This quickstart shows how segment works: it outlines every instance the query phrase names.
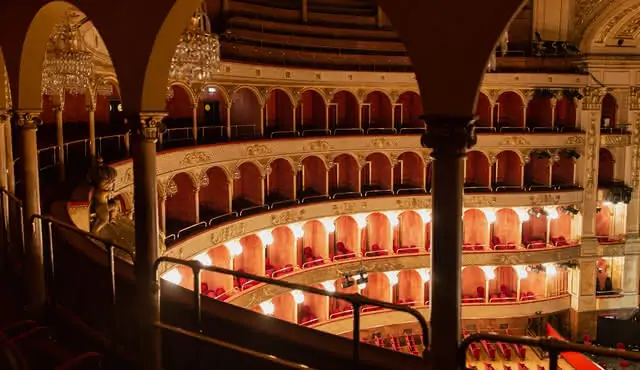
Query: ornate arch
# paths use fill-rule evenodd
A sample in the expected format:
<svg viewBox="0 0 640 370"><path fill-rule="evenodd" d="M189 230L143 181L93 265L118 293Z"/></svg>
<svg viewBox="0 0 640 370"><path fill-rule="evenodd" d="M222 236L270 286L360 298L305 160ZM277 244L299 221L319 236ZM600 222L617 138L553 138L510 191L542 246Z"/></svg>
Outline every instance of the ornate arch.
<svg viewBox="0 0 640 370"><path fill-rule="evenodd" d="M609 40L628 39L637 39L640 23L640 1L636 0L605 0L599 5L594 5L591 13L581 15L584 24L579 24L577 38L580 42L580 50L587 53L595 46L605 46ZM580 33L583 29L584 33Z"/></svg>
<svg viewBox="0 0 640 370"><path fill-rule="evenodd" d="M330 103L338 92L346 92L352 95L360 105L363 101L361 100L357 90L348 88L339 87L339 88L332 89L328 89L327 92L327 101Z"/></svg>
<svg viewBox="0 0 640 370"><path fill-rule="evenodd" d="M297 107L297 102L292 93L291 90L288 89L284 87L278 86L274 87L271 87L267 89L264 96L263 95L263 100L266 104L268 102L270 95L271 91L277 90L281 91L287 95L293 107Z"/></svg>
<svg viewBox="0 0 640 370"><path fill-rule="evenodd" d="M368 95L374 92L379 92L386 96L390 104L393 106L396 102L391 95L391 91L385 90L387 89L375 88L371 88L369 89L365 89L361 90L362 96L361 102L364 102Z"/></svg>
<svg viewBox="0 0 640 370"><path fill-rule="evenodd" d="M522 101L522 103L526 105L527 103L527 99L525 95L521 90L517 89L509 88L505 88L507 89L502 89L498 90L495 94L495 99L494 103L497 102L501 95L508 92L512 92L518 95ZM489 98L490 100L491 102L491 98Z"/></svg>
<svg viewBox="0 0 640 370"><path fill-rule="evenodd" d="M178 86L184 90L187 94L192 105L196 105L198 103L199 97L195 93L193 89L182 81L174 80L175 81L170 81L168 88L173 88L173 86Z"/></svg>
<svg viewBox="0 0 640 370"><path fill-rule="evenodd" d="M501 150L495 153L495 155L496 159L498 155L502 153L508 152L512 152L516 154L518 157L521 163L521 165L525 165L526 164L525 162L524 155L521 151L514 149L503 149L505 150ZM492 163L490 158L492 157L489 157L490 163Z"/></svg>
<svg viewBox="0 0 640 370"><path fill-rule="evenodd" d="M299 102L299 99L305 91L313 91L319 94L322 98L324 102L325 106L331 101L328 98L326 93L322 89L314 87L306 87L301 90L300 91L298 95L298 101L296 101L296 106Z"/></svg>
<svg viewBox="0 0 640 370"><path fill-rule="evenodd" d="M243 89L247 89L251 91L252 91L258 102L261 106L264 106L265 102L263 94L259 91L259 89L254 86L248 85L237 85L233 90L230 95L231 97L231 102L232 104L236 97L238 92Z"/></svg>
<svg viewBox="0 0 640 370"><path fill-rule="evenodd" d="M219 92L222 97L223 97L226 104L229 104L231 100L228 90L223 86L215 83L207 83L202 85L202 87L198 90L198 94L197 96L199 100L201 97L205 92L207 88L211 87L215 87L217 92Z"/></svg>
<svg viewBox="0 0 640 370"><path fill-rule="evenodd" d="M270 167L272 163L276 161L281 159L286 161L291 166L292 170L296 171L295 170L297 165L293 159L289 157L272 157L274 158L270 158L266 163L266 167Z"/></svg>
<svg viewBox="0 0 640 370"><path fill-rule="evenodd" d="M319 159L324 165L327 170L328 170L333 166L326 160L328 159L324 156L319 155L315 154L308 154L300 157L299 162L301 165L304 160L305 159L311 157L315 157Z"/></svg>
<svg viewBox="0 0 640 370"><path fill-rule="evenodd" d="M477 152L482 154L486 158L489 163L492 163L491 156L491 154L484 150L477 148L473 148L469 150L468 151L467 153L473 152ZM498 152L496 155L498 154L502 152ZM514 150L509 150L512 151Z"/></svg>
<svg viewBox="0 0 640 370"><path fill-rule="evenodd" d="M189 171L177 171L170 174L166 181L166 184L168 184L172 181L173 181L175 177L181 174L186 174L190 179L194 188L198 188L200 184L200 182L193 172Z"/></svg>
<svg viewBox="0 0 640 370"><path fill-rule="evenodd" d="M265 167L263 164L256 160L247 159L245 160L241 160L236 163L234 167L234 173L239 172L240 168L243 164L249 163L256 166L258 169L261 176L264 177L266 174Z"/></svg>
<svg viewBox="0 0 640 370"><path fill-rule="evenodd" d="M201 171L202 173L207 174L211 169L216 168L222 170L225 175L227 179L227 182L231 182L233 179L233 174L227 166L219 165L212 165L214 166L203 167Z"/></svg>

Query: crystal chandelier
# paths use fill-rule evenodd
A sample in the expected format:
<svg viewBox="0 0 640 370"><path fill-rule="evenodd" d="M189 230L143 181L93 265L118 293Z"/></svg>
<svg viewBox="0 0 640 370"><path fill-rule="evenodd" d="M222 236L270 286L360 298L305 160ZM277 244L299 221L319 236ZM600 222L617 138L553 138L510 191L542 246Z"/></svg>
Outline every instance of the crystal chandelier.
<svg viewBox="0 0 640 370"><path fill-rule="evenodd" d="M220 63L220 43L217 35L212 34L210 22L206 12L206 5L203 3L193 16L189 26L182 35L171 62L170 75L170 80L179 80L185 82L190 85L210 81L214 72L218 71Z"/></svg>
<svg viewBox="0 0 640 370"><path fill-rule="evenodd" d="M90 84L94 76L95 70L93 58L92 54L87 50L84 40L77 26L71 23L71 17L69 14L66 20L55 27L52 34L49 39L48 48L43 67L43 93L51 95L60 95L64 92L72 94L82 94Z"/></svg>
<svg viewBox="0 0 640 370"><path fill-rule="evenodd" d="M109 81L104 79L104 78L98 76L94 79L93 84L93 89L96 95L106 97L113 95L114 90L113 86Z"/></svg>

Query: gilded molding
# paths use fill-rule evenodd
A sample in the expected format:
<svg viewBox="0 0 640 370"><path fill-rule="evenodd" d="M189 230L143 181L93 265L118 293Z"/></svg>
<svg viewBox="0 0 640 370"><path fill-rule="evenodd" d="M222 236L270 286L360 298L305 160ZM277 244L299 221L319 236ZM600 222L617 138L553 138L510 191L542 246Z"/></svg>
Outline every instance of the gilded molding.
<svg viewBox="0 0 640 370"><path fill-rule="evenodd" d="M300 210L292 210L281 212L277 214L271 216L271 221L273 226L285 225L295 223L300 221L305 218L305 210L304 209Z"/></svg>
<svg viewBox="0 0 640 370"><path fill-rule="evenodd" d="M39 117L40 112L36 111L18 111L14 113L14 114L17 119L17 126L23 129L37 129L37 127L41 125L42 121Z"/></svg>
<svg viewBox="0 0 640 370"><path fill-rule="evenodd" d="M216 229L211 233L211 245L216 246L222 244L230 240L241 237L246 235L246 223L244 222L233 223L233 224Z"/></svg>
<svg viewBox="0 0 640 370"><path fill-rule="evenodd" d="M163 127L162 119L166 116L166 113L146 113L140 115L140 121L138 129L138 133L146 140L157 141Z"/></svg>
<svg viewBox="0 0 640 370"><path fill-rule="evenodd" d="M497 200L495 196L472 196L468 197L465 197L464 202L464 208L478 208L491 207L495 206Z"/></svg>
<svg viewBox="0 0 640 370"><path fill-rule="evenodd" d="M212 161L213 159L212 155L206 152L200 151L190 152L185 154L184 158L179 163L183 165L187 165L191 166Z"/></svg>
<svg viewBox="0 0 640 370"><path fill-rule="evenodd" d="M303 151L308 152L325 152L333 149L333 147L328 141L324 140L316 140L318 141L313 141L309 143L303 147Z"/></svg>
<svg viewBox="0 0 640 370"><path fill-rule="evenodd" d="M272 153L272 151L271 147L263 144L256 144L245 147L245 151L247 156L263 156Z"/></svg>
<svg viewBox="0 0 640 370"><path fill-rule="evenodd" d="M370 145L371 147L379 149L394 148L398 146L398 141L393 139L386 138L380 137L381 138L376 138L371 140Z"/></svg>
<svg viewBox="0 0 640 370"><path fill-rule="evenodd" d="M568 146L579 145L583 145L585 142L584 136L572 136L568 138L567 137L566 144Z"/></svg>
<svg viewBox="0 0 640 370"><path fill-rule="evenodd" d="M625 146L629 145L630 139L630 135L620 135L602 134L600 146L615 147Z"/></svg>
<svg viewBox="0 0 640 370"><path fill-rule="evenodd" d="M555 205L559 204L561 198L559 195L545 194L541 194L539 195L535 195L530 197L531 205L535 206L548 205Z"/></svg>
<svg viewBox="0 0 640 370"><path fill-rule="evenodd" d="M339 215L354 214L361 212L366 210L368 205L367 201L353 201L349 202L343 202L336 204L332 205L333 214L339 216Z"/></svg>
<svg viewBox="0 0 640 370"><path fill-rule="evenodd" d="M397 206L401 209L431 209L431 197L411 197L413 198L402 199L398 199L396 202Z"/></svg>

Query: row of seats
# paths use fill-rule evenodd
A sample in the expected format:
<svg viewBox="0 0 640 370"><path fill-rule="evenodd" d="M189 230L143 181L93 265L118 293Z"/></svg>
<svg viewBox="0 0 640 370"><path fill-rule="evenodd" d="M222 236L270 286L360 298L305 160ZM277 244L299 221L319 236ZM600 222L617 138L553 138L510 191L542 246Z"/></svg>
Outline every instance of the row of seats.
<svg viewBox="0 0 640 370"><path fill-rule="evenodd" d="M410 332L406 332L401 335L395 336L390 334L385 338L378 334L374 335L371 339L365 339L364 342L380 347L389 349L394 351L408 353L419 357L425 348L422 334L414 334Z"/></svg>
<svg viewBox="0 0 640 370"><path fill-rule="evenodd" d="M522 361L526 360L526 349L523 345L516 344L513 345L501 342L494 343L486 340L481 340L479 345L475 342L471 343L469 347L469 352L473 359L480 362L481 356L481 349L483 349L490 361L496 361L498 352L504 360L511 361L514 354ZM463 337L465 338L471 335L471 331L463 330ZM508 334L508 329L504 332ZM520 363L521 366L525 364Z"/></svg>

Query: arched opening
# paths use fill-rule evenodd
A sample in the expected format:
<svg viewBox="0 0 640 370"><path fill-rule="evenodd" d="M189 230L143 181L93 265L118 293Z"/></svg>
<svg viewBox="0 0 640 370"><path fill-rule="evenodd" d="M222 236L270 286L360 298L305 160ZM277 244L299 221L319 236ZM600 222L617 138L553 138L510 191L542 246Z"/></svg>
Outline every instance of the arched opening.
<svg viewBox="0 0 640 370"><path fill-rule="evenodd" d="M362 243L363 247L363 253L365 257L372 257L386 255L392 250L393 246L395 226L394 225L397 224L397 217L392 224L388 216L382 213L375 212L368 215L365 229L363 231L364 242Z"/></svg>
<svg viewBox="0 0 640 370"><path fill-rule="evenodd" d="M522 239L521 236L521 221L519 215L512 209L506 207L495 212L495 220L492 227L492 236L491 240L492 248L496 250L513 250L519 245Z"/></svg>
<svg viewBox="0 0 640 370"><path fill-rule="evenodd" d="M393 170L394 180L394 191L399 194L406 193L421 192L425 192L425 166L422 157L414 152L406 152L398 156L396 165L395 165Z"/></svg>
<svg viewBox="0 0 640 370"><path fill-rule="evenodd" d="M479 92L477 98L476 113L478 117L477 122L476 120L477 127L481 129L481 132L489 128L489 132L493 126L491 110L492 108L490 99L483 92Z"/></svg>
<svg viewBox="0 0 640 370"><path fill-rule="evenodd" d="M298 198L301 199L328 194L328 172L324 161L320 158L316 156L307 156L302 161L301 171L297 174Z"/></svg>
<svg viewBox="0 0 640 370"><path fill-rule="evenodd" d="M200 220L207 222L211 222L216 218L220 216L225 215L231 212L231 197L230 180L225 170L219 167L213 167L208 169L205 175L207 180L205 184L201 184L199 195L200 209Z"/></svg>
<svg viewBox="0 0 640 370"><path fill-rule="evenodd" d="M386 302L392 302L393 291L393 287L390 283L389 279L385 273L373 273L368 275L368 282L366 286L361 293L362 295L372 299L378 300ZM379 310L380 308L376 306L365 306L363 312Z"/></svg>
<svg viewBox="0 0 640 370"><path fill-rule="evenodd" d="M424 225L426 220L416 211L408 210L398 214L398 233L397 240L394 246L394 250L397 254L418 253L422 250L422 246L425 245L425 229Z"/></svg>
<svg viewBox="0 0 640 370"><path fill-rule="evenodd" d="M534 151L529 154L529 160L524 169L524 177L525 186L529 188L529 190L548 190L551 184L551 154L547 151Z"/></svg>
<svg viewBox="0 0 640 370"><path fill-rule="evenodd" d="M289 292L277 296L272 299L272 303L274 304L274 308L273 317L281 320L293 323L298 323L298 305L295 301L294 297Z"/></svg>
<svg viewBox="0 0 640 370"><path fill-rule="evenodd" d="M491 178L490 180L491 166L489 160L485 154L479 151L471 151L467 153L465 168L465 191L470 192L484 192L491 191Z"/></svg>
<svg viewBox="0 0 640 370"><path fill-rule="evenodd" d="M203 88L199 101L199 106L197 111L198 125L200 131L198 136L200 142L210 143L215 142L227 136L228 113L229 115L227 96L225 92L221 87L213 85L208 85Z"/></svg>
<svg viewBox="0 0 640 370"><path fill-rule="evenodd" d="M406 91L400 95L395 106L395 112L394 116L395 122L394 127L402 132L402 129L414 129L418 128L423 129L425 128L425 123L420 117L423 115L422 102L419 94L412 91Z"/></svg>
<svg viewBox="0 0 640 370"><path fill-rule="evenodd" d="M553 96L551 92L547 90L536 90L533 97L527 105L526 112L526 125L533 131L550 131L552 128L552 124L553 114L551 104L551 100Z"/></svg>
<svg viewBox="0 0 640 370"><path fill-rule="evenodd" d="M331 192L332 194L345 193L360 193L360 169L357 160L352 155L346 154L341 154L334 159L332 168L329 172L329 180Z"/></svg>
<svg viewBox="0 0 640 370"><path fill-rule="evenodd" d="M238 212L245 209L263 205L264 203L263 196L264 196L262 175L260 170L256 164L251 162L245 162L238 167L239 178L234 178L233 197L233 210Z"/></svg>
<svg viewBox="0 0 640 370"><path fill-rule="evenodd" d="M548 223L550 220L550 212L542 208L533 208L528 211L530 216L527 221L522 222L522 244L528 249L534 249L545 248L547 244L547 237ZM552 215L557 216L557 211L553 210Z"/></svg>
<svg viewBox="0 0 640 370"><path fill-rule="evenodd" d="M361 191L365 194L372 192L388 191L392 190L392 185L393 175L390 160L386 155L379 153L373 153L366 157L366 162L361 171L362 185Z"/></svg>
<svg viewBox="0 0 640 370"><path fill-rule="evenodd" d="M505 91L498 97L495 109L496 111L495 117L496 117L497 126L501 132L507 131L521 131L524 126L524 103L522 97L513 91Z"/></svg>
<svg viewBox="0 0 640 370"><path fill-rule="evenodd" d="M401 270L398 274L397 294L395 298L395 303L404 305L415 306L415 305L419 306L423 305L426 300L425 297L425 283L419 273L415 270Z"/></svg>
<svg viewBox="0 0 640 370"><path fill-rule="evenodd" d="M483 303L485 299L486 283L485 275L481 268L477 266L467 266L462 269L461 276L462 304Z"/></svg>
<svg viewBox="0 0 640 370"><path fill-rule="evenodd" d="M575 102L573 97L565 93L563 93L562 97L556 101L555 112L554 126L558 128L561 131L571 131L576 129L576 107Z"/></svg>
<svg viewBox="0 0 640 370"><path fill-rule="evenodd" d="M171 130L167 136L165 141L186 141L192 138L191 130L193 126L193 106L192 98L186 88L186 87L180 84L174 84L168 88L171 89L171 94L167 97L166 108L167 116L164 121L166 123L167 129L185 129L183 130Z"/></svg>
<svg viewBox="0 0 640 370"><path fill-rule="evenodd" d="M283 158L279 158L271 162L270 165L271 172L266 177L266 203L271 204L278 202L289 201L295 199L295 185L294 170L290 162Z"/></svg>
<svg viewBox="0 0 640 370"><path fill-rule="evenodd" d="M266 275L275 278L284 275L293 271L295 266L298 266L299 257L297 255L297 245L295 236L291 229L287 226L279 226L270 231L273 238L273 242L267 246L265 264Z"/></svg>
<svg viewBox="0 0 640 370"><path fill-rule="evenodd" d="M287 93L280 89L273 89L268 93L268 97L265 104L265 136L270 137L274 137L293 136L296 130L294 122L294 107L290 97Z"/></svg>
<svg viewBox="0 0 640 370"><path fill-rule="evenodd" d="M323 223L317 220L312 220L305 223L303 227L304 234L303 239L303 253L304 259L302 267L305 268L324 264L325 259L329 258L330 252L329 244L330 238Z"/></svg>
<svg viewBox="0 0 640 370"><path fill-rule="evenodd" d="M361 130L358 112L360 108L358 101L353 93L344 90L336 93L331 100L329 107L329 120L330 128L338 133L344 134L356 132L357 133L362 132Z"/></svg>
<svg viewBox="0 0 640 370"><path fill-rule="evenodd" d="M596 236L598 237L600 242L607 242L611 239L612 233L611 234L613 224L612 215L612 206L608 203L603 202L599 202L596 209L595 226Z"/></svg>
<svg viewBox="0 0 640 370"><path fill-rule="evenodd" d="M366 97L363 106L363 128L369 133L386 133L393 129L392 104L389 97L380 91L371 91Z"/></svg>
<svg viewBox="0 0 640 370"><path fill-rule="evenodd" d="M169 182L167 186L166 215L166 233L167 235L176 233L198 222L197 207L196 202L194 182L190 175L183 173L178 173Z"/></svg>
<svg viewBox="0 0 640 370"><path fill-rule="evenodd" d="M499 266L494 270L495 278L489 281L489 303L503 303L517 300L517 295L518 277L514 270L514 268L510 266Z"/></svg>
<svg viewBox="0 0 640 370"><path fill-rule="evenodd" d="M595 284L596 296L619 295L623 284L624 264L624 257L600 257L596 262L596 279Z"/></svg>
<svg viewBox="0 0 640 370"><path fill-rule="evenodd" d="M319 134L325 134L328 128L327 121L327 109L325 99L316 90L309 89L302 92L297 108L297 117L298 129L303 132L303 136L312 136L314 133Z"/></svg>
<svg viewBox="0 0 640 370"><path fill-rule="evenodd" d="M604 148L600 148L599 153L598 180L599 187L608 187L615 182L615 160L612 153L608 149Z"/></svg>
<svg viewBox="0 0 640 370"><path fill-rule="evenodd" d="M563 150L558 153L557 161L554 157L552 169L552 185L564 188L572 188L576 186L576 160L581 156L574 150Z"/></svg>
<svg viewBox="0 0 640 370"><path fill-rule="evenodd" d="M484 212L478 209L467 209L463 215L463 251L483 250L489 247L490 237L490 225Z"/></svg>
<svg viewBox="0 0 640 370"><path fill-rule="evenodd" d="M252 138L259 137L262 132L262 122L261 103L256 92L249 88L240 88L233 93L230 122L231 122L231 138Z"/></svg>
<svg viewBox="0 0 640 370"><path fill-rule="evenodd" d="M360 238L361 230L353 217L347 215L336 218L335 223L336 228L334 233L336 242L331 255L332 259L337 261L356 257L355 251L360 247Z"/></svg>
<svg viewBox="0 0 640 370"><path fill-rule="evenodd" d="M353 307L349 302L331 297L330 300L330 313L329 318L332 319L353 315ZM357 285L352 283L347 285L347 279L343 278L335 280L335 286L336 292L347 294L355 294L359 293L359 289Z"/></svg>
<svg viewBox="0 0 640 370"><path fill-rule="evenodd" d="M557 218L552 218L549 224L549 235L551 244L557 247L567 246L568 245L573 244L573 230L574 218L578 211L573 207L566 206L559 209L558 216Z"/></svg>
<svg viewBox="0 0 640 370"><path fill-rule="evenodd" d="M201 286L202 293L214 299L225 300L233 294L234 281L234 277L227 274L223 274L207 271L201 271ZM232 269L232 257L230 254L228 249L223 245L212 248L207 252L205 257L209 259L212 266L228 269ZM202 258L196 258L196 260L202 260Z"/></svg>
<svg viewBox="0 0 640 370"><path fill-rule="evenodd" d="M236 271L246 272L250 274L261 276L265 276L265 245L264 247L261 240L255 233L241 238L239 242L242 247L242 253L234 257L233 265ZM236 278L234 284L237 289L243 290L255 285L259 282L242 278Z"/></svg>
<svg viewBox="0 0 640 370"><path fill-rule="evenodd" d="M493 186L496 191L508 191L521 190L523 185L523 175L522 162L520 157L515 151L503 151L497 155L495 164L493 166Z"/></svg>
<svg viewBox="0 0 640 370"><path fill-rule="evenodd" d="M610 132L616 128L617 124L617 114L618 106L616 98L612 94L607 93L602 99L601 118L601 128L603 133Z"/></svg>
<svg viewBox="0 0 640 370"><path fill-rule="evenodd" d="M546 288L545 287L549 282L550 275L548 278L546 271L535 269L526 269L527 276L520 279L519 283L520 285L520 300L527 301L545 297Z"/></svg>
<svg viewBox="0 0 640 370"><path fill-rule="evenodd" d="M299 324L307 326L326 321L328 319L329 311L329 297L309 293L305 293L305 303L299 306L298 319ZM314 287L318 289L326 289L322 284L315 284Z"/></svg>
<svg viewBox="0 0 640 370"><path fill-rule="evenodd" d="M122 123L120 122L115 122L123 119L118 114L117 107L120 103L120 98L118 88L115 81L109 80L104 83L105 90L98 93L95 101L96 103L94 117L96 124L96 136L105 136L111 134L118 133L118 130L113 130L113 128L108 125L111 123ZM116 108L114 113L114 107Z"/></svg>

